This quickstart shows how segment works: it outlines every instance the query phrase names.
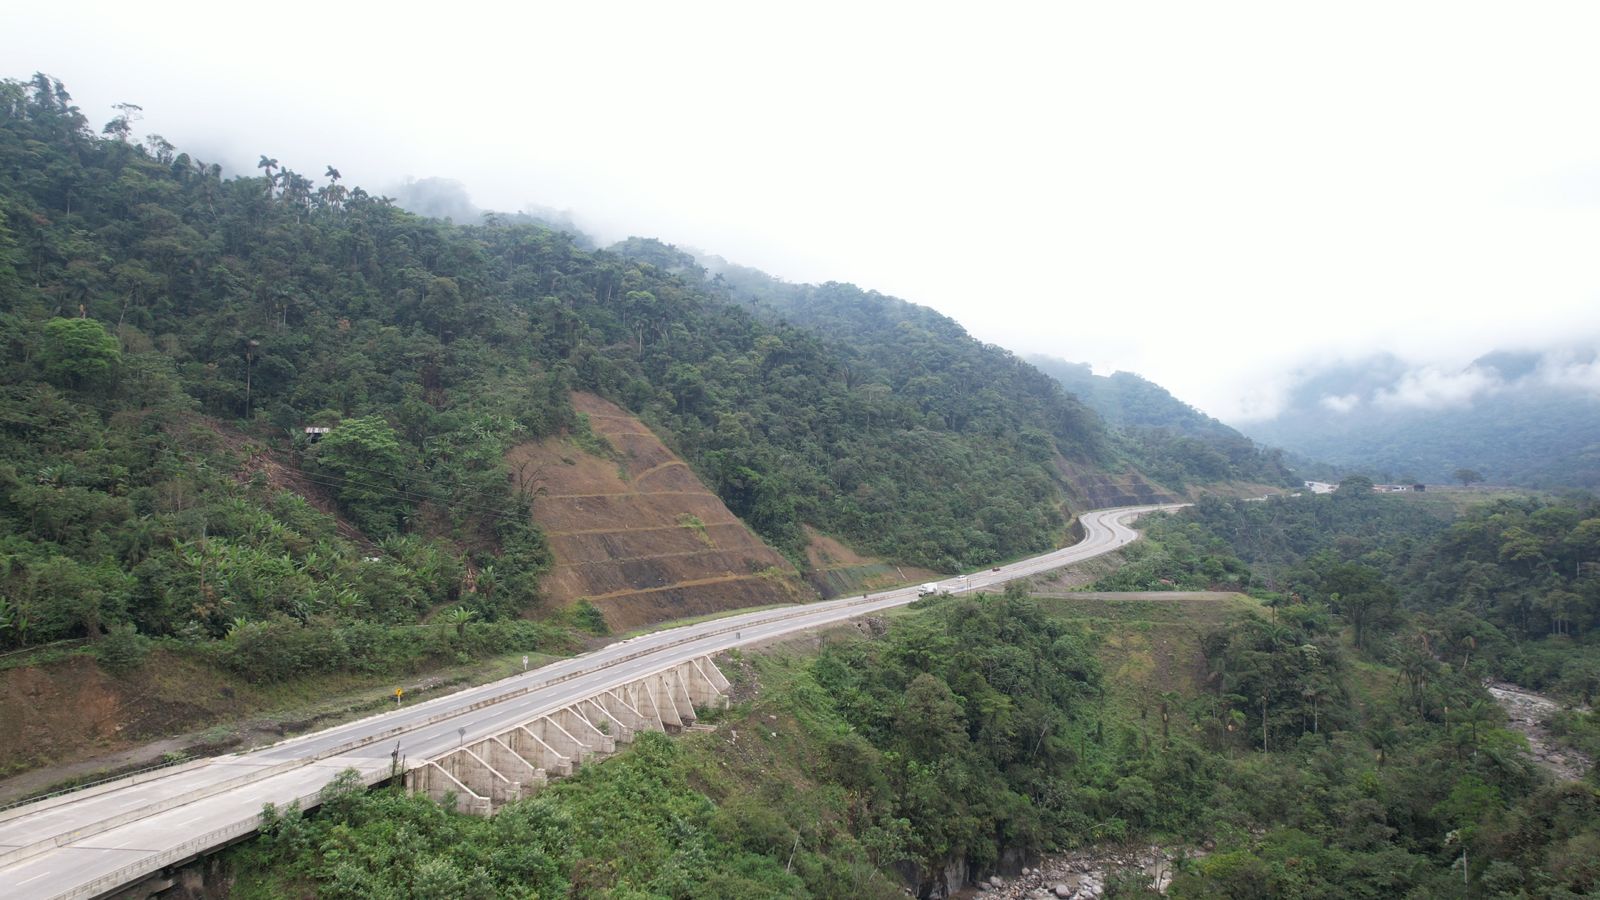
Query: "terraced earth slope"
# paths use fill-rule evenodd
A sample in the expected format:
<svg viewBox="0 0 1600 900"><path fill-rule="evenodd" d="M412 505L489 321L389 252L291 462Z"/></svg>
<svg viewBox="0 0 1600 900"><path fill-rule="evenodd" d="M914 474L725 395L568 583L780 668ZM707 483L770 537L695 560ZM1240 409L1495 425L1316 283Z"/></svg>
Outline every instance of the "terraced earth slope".
<svg viewBox="0 0 1600 900"><path fill-rule="evenodd" d="M611 458L581 449L570 437L552 437L515 447L507 461L520 487L532 497L533 517L545 532L556 565L541 582L553 606L565 606L585 598L599 608L613 630L623 630L675 619L739 608L817 599L788 561L753 534L643 423L612 403L592 394L576 393L572 399L577 410L587 416L592 431L611 445Z"/></svg>

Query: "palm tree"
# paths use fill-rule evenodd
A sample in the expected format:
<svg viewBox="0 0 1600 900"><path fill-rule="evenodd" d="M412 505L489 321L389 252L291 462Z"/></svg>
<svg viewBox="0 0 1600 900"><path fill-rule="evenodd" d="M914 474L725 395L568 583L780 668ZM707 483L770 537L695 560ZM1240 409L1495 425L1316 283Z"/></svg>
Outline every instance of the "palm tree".
<svg viewBox="0 0 1600 900"><path fill-rule="evenodd" d="M265 155L261 155L258 165L258 169L264 169L266 173L267 183L267 194L270 198L273 194L273 190L276 180L274 173L275 169L279 168L279 161L274 158L270 158Z"/></svg>
<svg viewBox="0 0 1600 900"><path fill-rule="evenodd" d="M465 626L476 617L476 613L463 607L459 606L444 613L443 619L446 624L454 625L458 637L464 636Z"/></svg>
<svg viewBox="0 0 1600 900"><path fill-rule="evenodd" d="M1465 709L1464 718L1470 730L1471 745L1475 751L1479 745L1479 731L1480 725L1487 727L1493 724L1497 718L1498 708L1494 703L1479 699L1474 701Z"/></svg>
<svg viewBox="0 0 1600 900"><path fill-rule="evenodd" d="M330 184L322 190L322 195L330 207L337 208L341 207L344 200L348 193L346 189L338 183L342 176L338 169L330 165L326 169L325 177L330 180Z"/></svg>
<svg viewBox="0 0 1600 900"><path fill-rule="evenodd" d="M492 598L498 585L498 574L492 565L485 565L477 572L476 585L476 591L486 598Z"/></svg>
<svg viewBox="0 0 1600 900"><path fill-rule="evenodd" d="M1388 751L1400 744L1401 734L1392 721L1385 717L1371 725L1366 731L1365 735L1368 741L1378 752L1378 764L1381 769L1386 763Z"/></svg>

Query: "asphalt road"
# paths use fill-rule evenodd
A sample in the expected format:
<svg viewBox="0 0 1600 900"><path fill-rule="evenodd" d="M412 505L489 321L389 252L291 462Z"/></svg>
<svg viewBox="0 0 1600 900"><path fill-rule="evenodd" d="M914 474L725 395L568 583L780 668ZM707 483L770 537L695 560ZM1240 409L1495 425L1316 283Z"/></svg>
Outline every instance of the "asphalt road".
<svg viewBox="0 0 1600 900"><path fill-rule="evenodd" d="M204 760L135 782L131 779L0 813L0 898L94 897L254 831L263 804L313 800L318 790L342 770L355 767L371 783L390 775L393 753L418 762L683 661L909 603L917 597L918 587L909 587L858 597L742 614L643 635L524 674L247 752ZM940 580L940 588L953 594L985 589L1103 554L1138 538L1126 522L1143 512L1174 507L1151 506L1092 511L1081 516L1086 537L1073 546L998 568Z"/></svg>

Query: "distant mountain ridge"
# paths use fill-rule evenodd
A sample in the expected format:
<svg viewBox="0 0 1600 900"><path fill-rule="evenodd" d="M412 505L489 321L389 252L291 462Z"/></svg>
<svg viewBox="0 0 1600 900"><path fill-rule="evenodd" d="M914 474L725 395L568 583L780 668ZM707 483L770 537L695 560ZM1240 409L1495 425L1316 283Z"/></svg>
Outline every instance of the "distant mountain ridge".
<svg viewBox="0 0 1600 900"><path fill-rule="evenodd" d="M1548 488L1600 486L1600 363L1593 346L1535 351L1500 351L1487 354L1458 369L1412 365L1392 355L1377 355L1308 372L1291 392L1284 410L1269 420L1240 424L1251 437L1345 468L1390 480L1449 481L1458 469L1473 469L1491 482Z"/></svg>
<svg viewBox="0 0 1600 900"><path fill-rule="evenodd" d="M1127 452L1143 470L1165 482L1177 485L1226 481L1243 481L1285 486L1298 483L1278 449L1260 446L1235 429L1179 400L1163 387L1134 373L1119 371L1109 376L1094 375L1091 366L1042 355L1031 355L1027 360L1062 384L1121 434Z"/></svg>

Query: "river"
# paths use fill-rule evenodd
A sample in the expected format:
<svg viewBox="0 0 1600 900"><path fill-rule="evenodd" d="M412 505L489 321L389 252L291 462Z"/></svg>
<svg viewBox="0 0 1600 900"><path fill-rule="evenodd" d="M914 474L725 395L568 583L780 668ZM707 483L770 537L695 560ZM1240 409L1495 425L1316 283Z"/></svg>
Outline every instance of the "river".
<svg viewBox="0 0 1600 900"><path fill-rule="evenodd" d="M1581 780L1594 764L1593 760L1575 750L1561 745L1548 728L1547 721L1563 707L1550 698L1509 683L1492 682L1484 685L1509 716L1511 727L1527 736L1534 760L1562 780Z"/></svg>

